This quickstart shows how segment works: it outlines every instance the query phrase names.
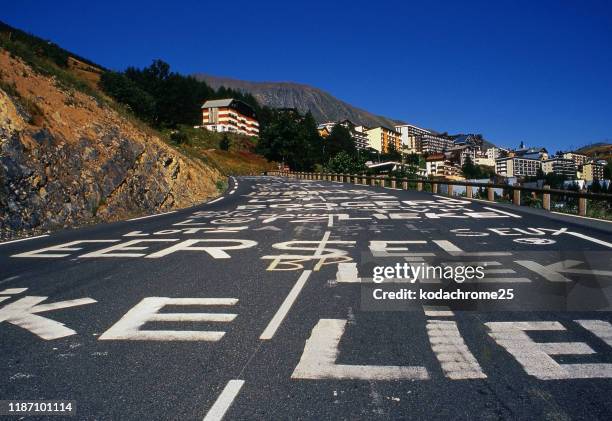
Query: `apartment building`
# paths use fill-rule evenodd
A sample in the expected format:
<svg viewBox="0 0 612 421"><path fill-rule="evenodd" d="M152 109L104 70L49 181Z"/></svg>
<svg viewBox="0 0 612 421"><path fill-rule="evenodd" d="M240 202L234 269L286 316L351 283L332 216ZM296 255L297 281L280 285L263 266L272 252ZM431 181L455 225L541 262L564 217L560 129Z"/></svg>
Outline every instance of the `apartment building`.
<svg viewBox="0 0 612 421"><path fill-rule="evenodd" d="M577 169L575 162L571 159L567 159L559 157L555 157L541 162L542 170L544 174L548 174L552 173L570 178L576 178Z"/></svg>
<svg viewBox="0 0 612 421"><path fill-rule="evenodd" d="M381 126L369 129L365 132L368 138L368 146L382 153L388 152L390 143L394 145L397 151L401 151L401 140L400 133L394 130Z"/></svg>
<svg viewBox="0 0 612 421"><path fill-rule="evenodd" d="M495 170L497 174L508 177L527 177L536 176L538 171L541 167L541 161L537 159L514 157L509 157L505 158L500 158L496 160L495 166Z"/></svg>
<svg viewBox="0 0 612 421"><path fill-rule="evenodd" d="M460 168L447 159L445 154L440 153L430 155L426 160L426 171L428 175L439 177L455 177L461 174Z"/></svg>
<svg viewBox="0 0 612 421"><path fill-rule="evenodd" d="M451 160L458 163L461 167L465 164L469 158L473 164L476 162L476 158L477 154L476 150L473 146L465 144L451 147L446 149L446 155L451 157Z"/></svg>
<svg viewBox="0 0 612 421"><path fill-rule="evenodd" d="M486 157L492 160L495 160L504 156L508 153L508 150L503 148L497 147L491 147L487 149L486 150Z"/></svg>
<svg viewBox="0 0 612 421"><path fill-rule="evenodd" d="M432 134L425 134L417 137L416 143L416 149L421 153L425 153L429 154L436 153L440 153L454 146L454 142L452 140L439 136Z"/></svg>
<svg viewBox="0 0 612 421"><path fill-rule="evenodd" d="M368 137L363 128L366 126L356 126L351 120L346 119L341 121L335 122L328 122L322 123L317 126L319 133L322 137L327 137L331 132L334 126L338 124L348 129L349 132L357 149L364 149L368 147ZM356 129L359 127L359 130Z"/></svg>
<svg viewBox="0 0 612 421"><path fill-rule="evenodd" d="M393 126L395 130L400 133L401 143L403 148L411 152L417 152L416 144L417 138L421 136L426 134L430 134L431 132L427 130L413 125L407 124Z"/></svg>
<svg viewBox="0 0 612 421"><path fill-rule="evenodd" d="M574 162L577 167L579 167L587 163L589 159L589 157L585 155L573 153L574 152L567 152L562 154L563 159L570 159Z"/></svg>
<svg viewBox="0 0 612 421"><path fill-rule="evenodd" d="M495 159L491 158L486 155L477 155L474 162L476 165L480 165L492 167L495 167Z"/></svg>
<svg viewBox="0 0 612 421"><path fill-rule="evenodd" d="M221 132L229 132L251 136L259 136L259 125L253 110L249 105L239 100L228 98L229 99L212 100L206 101L202 106L202 126L210 131Z"/></svg>
<svg viewBox="0 0 612 421"><path fill-rule="evenodd" d="M587 181L592 181L595 179L602 180L604 177L604 166L600 164L593 162L588 162L582 166L582 178Z"/></svg>

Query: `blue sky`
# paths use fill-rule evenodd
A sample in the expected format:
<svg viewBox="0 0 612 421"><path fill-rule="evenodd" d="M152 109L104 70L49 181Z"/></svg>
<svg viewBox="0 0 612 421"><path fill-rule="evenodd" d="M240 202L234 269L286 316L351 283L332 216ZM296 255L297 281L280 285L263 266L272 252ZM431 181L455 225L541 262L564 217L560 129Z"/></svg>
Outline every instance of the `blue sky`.
<svg viewBox="0 0 612 421"><path fill-rule="evenodd" d="M201 72L255 81L292 81L314 85L352 104L383 115L442 131L482 133L498 145L515 146L522 140L531 146L542 145L552 151L604 140L612 143L612 1L426 1L412 2L312 1L304 2L228 1L138 2L40 2L28 0L3 4L0 20L53 41L66 48L110 68L121 70L129 65L145 66L158 57L170 63L173 70L183 73Z"/></svg>

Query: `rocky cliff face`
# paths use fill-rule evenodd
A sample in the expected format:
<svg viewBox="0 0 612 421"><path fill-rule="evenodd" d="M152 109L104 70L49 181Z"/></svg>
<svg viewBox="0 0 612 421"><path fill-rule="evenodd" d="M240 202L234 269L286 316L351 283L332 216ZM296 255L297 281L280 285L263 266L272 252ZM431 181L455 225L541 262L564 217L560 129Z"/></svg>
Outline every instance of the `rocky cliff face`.
<svg viewBox="0 0 612 421"><path fill-rule="evenodd" d="M219 172L182 155L167 145L146 128L122 116L106 104L76 90L64 88L53 78L38 74L19 59L0 49L0 237L7 238L27 232L35 232L97 221L108 221L196 204L216 194L215 182L222 177Z"/></svg>
<svg viewBox="0 0 612 421"><path fill-rule="evenodd" d="M255 97L260 104L276 108L296 108L302 112L310 111L318 122L335 121L349 119L355 123L366 125L371 127L382 126L392 127L400 122L386 117L375 115L365 110L358 108L338 99L326 92L308 85L285 82L252 82L201 74L195 74L196 78L204 81L212 87L216 89L222 86L250 93Z"/></svg>

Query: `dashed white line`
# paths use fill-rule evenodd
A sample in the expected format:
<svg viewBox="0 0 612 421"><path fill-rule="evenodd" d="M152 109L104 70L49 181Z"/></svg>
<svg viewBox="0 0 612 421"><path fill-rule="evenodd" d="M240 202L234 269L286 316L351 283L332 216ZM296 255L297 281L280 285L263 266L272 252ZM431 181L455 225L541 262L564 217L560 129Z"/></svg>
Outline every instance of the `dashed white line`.
<svg viewBox="0 0 612 421"><path fill-rule="evenodd" d="M47 234L43 234L45 235L42 235L31 237L14 240L9 241L1 243L0 244L0 245L4 245L14 243L30 240L40 238L46 237L50 236Z"/></svg>
<svg viewBox="0 0 612 421"><path fill-rule="evenodd" d="M205 204L211 204L219 201L223 199L224 197L222 196L218 198L208 202L204 203Z"/></svg>
<svg viewBox="0 0 612 421"><path fill-rule="evenodd" d="M172 214L178 212L176 211L170 211L168 212L151 215L140 217L129 219L127 220L129 221L133 221L151 218L164 215Z"/></svg>
<svg viewBox="0 0 612 421"><path fill-rule="evenodd" d="M225 387L213 405L204 418L203 421L221 421L246 381L242 380L230 380Z"/></svg>
<svg viewBox="0 0 612 421"><path fill-rule="evenodd" d="M304 286L312 271L310 270L305 270L300 276L296 283L291 290L270 322L261 335L259 339L266 340L271 339L275 334Z"/></svg>

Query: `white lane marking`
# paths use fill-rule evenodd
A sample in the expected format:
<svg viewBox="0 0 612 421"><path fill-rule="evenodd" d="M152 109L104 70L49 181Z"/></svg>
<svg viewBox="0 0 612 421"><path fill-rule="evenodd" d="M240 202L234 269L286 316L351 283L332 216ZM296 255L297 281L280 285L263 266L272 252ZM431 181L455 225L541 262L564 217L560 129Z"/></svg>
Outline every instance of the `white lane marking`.
<svg viewBox="0 0 612 421"><path fill-rule="evenodd" d="M325 249L327 242L329 239L331 232L332 231L326 231L323 237L313 255L314 257L318 257L322 254Z"/></svg>
<svg viewBox="0 0 612 421"><path fill-rule="evenodd" d="M236 314L216 313L158 313L163 307L172 305L181 306L234 306L239 300L234 298L179 298L157 297L147 297L130 310L116 323L99 337L99 340L141 340L164 341L218 341L225 335L225 331L190 331L168 330L144 330L140 328L150 322L159 321L182 322L186 321L193 322L203 321L208 322L229 322L236 318Z"/></svg>
<svg viewBox="0 0 612 421"><path fill-rule="evenodd" d="M295 284L283 302L278 310L260 336L260 339L265 340L273 339L272 338L288 313L312 272L312 270L305 270L300 276Z"/></svg>
<svg viewBox="0 0 612 421"><path fill-rule="evenodd" d="M612 345L612 324L606 321L600 320L575 320L575 322L579 324L584 328L588 330L592 333L598 337L611 347Z"/></svg>
<svg viewBox="0 0 612 421"><path fill-rule="evenodd" d="M536 342L527 335L526 331L566 331L565 327L558 322L542 321L533 321L531 322L489 322L484 324L489 328L489 335L501 346L515 358L524 369L526 373L542 380L580 379L591 378L612 378L612 364L606 363L582 364L559 364L549 355L586 355L595 353L586 343L576 342L542 343Z"/></svg>
<svg viewBox="0 0 612 421"><path fill-rule="evenodd" d="M321 319L313 329L310 337L306 342L300 361L292 373L291 378L298 379L346 379L375 381L380 380L402 380L406 379L421 380L429 379L427 368L420 366L389 366L355 365L335 364L339 353L338 345L346 327L347 321L342 319Z"/></svg>
<svg viewBox="0 0 612 421"><path fill-rule="evenodd" d="M228 410L246 381L242 380L230 380L206 415L203 419L203 421L218 421L222 420Z"/></svg>
<svg viewBox="0 0 612 421"><path fill-rule="evenodd" d="M426 316L431 317L450 317L454 316L454 312L447 306L437 306L423 305L424 312Z"/></svg>
<svg viewBox="0 0 612 421"><path fill-rule="evenodd" d="M333 227L333 222L334 216L333 214L329 214L328 217L328 221L327 226L329 227Z"/></svg>
<svg viewBox="0 0 612 421"><path fill-rule="evenodd" d="M203 203L205 204L210 204L215 203L223 199L224 197L222 196L218 198L208 202Z"/></svg>
<svg viewBox="0 0 612 421"><path fill-rule="evenodd" d="M9 288L2 291L0 291L0 294L4 295L8 295L17 294L21 293L27 290L29 288Z"/></svg>
<svg viewBox="0 0 612 421"><path fill-rule="evenodd" d="M602 245L606 246L607 247L612 248L612 243L611 243L591 237L580 233L567 231L565 233L582 239Z"/></svg>
<svg viewBox="0 0 612 421"><path fill-rule="evenodd" d="M482 207L485 209L498 213L509 216L515 218L523 218L519 215L515 214L498 209L490 207Z"/></svg>
<svg viewBox="0 0 612 421"><path fill-rule="evenodd" d="M40 238L46 237L50 236L47 234L43 234L45 235L42 235L31 237L14 240L9 241L1 243L0 244L0 245L4 245L14 243L30 240Z"/></svg>
<svg viewBox="0 0 612 421"><path fill-rule="evenodd" d="M478 379L487 378L477 361L465 343L454 321L442 320L428 320L426 327L430 343L433 351L437 358L446 377L454 380L463 379Z"/></svg>
<svg viewBox="0 0 612 421"><path fill-rule="evenodd" d="M232 189L234 190L231 190L229 194L230 194L230 195L235 193L236 189Z"/></svg>
<svg viewBox="0 0 612 421"><path fill-rule="evenodd" d="M151 215L140 217L128 219L127 221L133 221L151 218L160 216L165 215L176 213L178 211L170 211L168 212Z"/></svg>

